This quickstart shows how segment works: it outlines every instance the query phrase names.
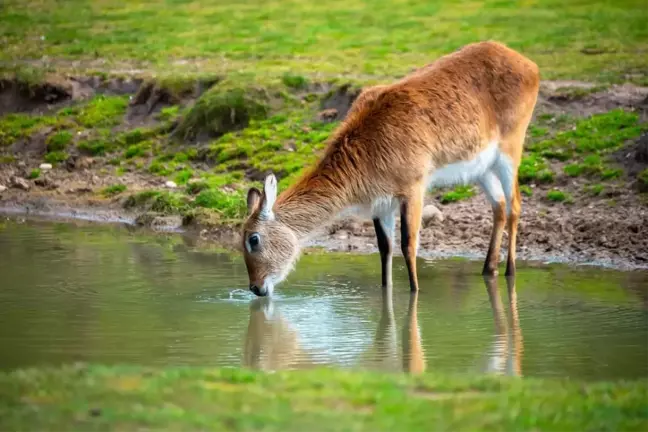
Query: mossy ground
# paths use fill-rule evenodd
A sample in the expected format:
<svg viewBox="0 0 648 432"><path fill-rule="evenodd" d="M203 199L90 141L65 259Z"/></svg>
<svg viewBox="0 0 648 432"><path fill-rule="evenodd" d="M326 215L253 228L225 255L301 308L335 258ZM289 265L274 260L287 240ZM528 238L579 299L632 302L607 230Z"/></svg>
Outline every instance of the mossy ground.
<svg viewBox="0 0 648 432"><path fill-rule="evenodd" d="M103 94L45 115L9 114L0 119L0 145L3 163L12 163L11 145L45 133L45 161L59 167L76 154L91 156L99 162L96 166L115 185L125 173L178 183L178 190L146 192L130 186L127 193L155 195L157 204L141 199L126 200L186 215L205 208L224 220L241 218L245 191L272 170L280 179L280 188L285 188L306 166L314 161L336 123L316 119L328 90L338 88L339 83L352 83L355 87L390 81L465 44L489 38L501 40L538 62L544 78L588 79L599 83L593 86L559 87L553 97L565 100L579 100L606 89L612 82L648 83L644 70L648 62L643 55L648 39L644 24L648 11L637 1L627 0L612 6L608 3L559 5L552 0L504 5L499 2L442 2L422 4L379 2L366 9L355 3L334 1L325 7L298 0L281 2L279 7L261 2L244 6L181 2L136 4L76 2L67 6L48 1L38 3L9 1L0 8L3 44L0 54L8 73L32 88L54 73L69 72L69 62L75 60L75 73L95 74L104 79L117 75L111 70L127 63L143 65L144 82L133 96ZM527 149L519 172L522 184L548 189L564 187L565 179L579 178L602 184L632 180L608 156L647 129L633 112L621 109L586 118L540 114L529 130ZM441 192L436 196L443 205L471 198L477 189L461 187ZM129 120L133 104L163 104L140 123ZM43 65L23 63L44 53L56 61ZM91 66L98 56L105 60L102 68ZM113 198L117 195L98 190L96 195ZM227 15L227 25L213 24ZM196 88L208 88L196 99ZM532 188L526 187L525 195L532 196ZM376 43L388 35L389 43Z"/></svg>
<svg viewBox="0 0 648 432"><path fill-rule="evenodd" d="M8 430L54 430L76 428L87 430L128 430L135 429L158 430L312 430L442 430L645 430L648 425L648 414L645 407L648 391L645 381L589 384L565 381L484 377L456 377L429 375L411 376L325 370L282 372L272 374L236 369L171 368L166 370L131 367L93 367L22 370L0 374L0 428Z"/></svg>

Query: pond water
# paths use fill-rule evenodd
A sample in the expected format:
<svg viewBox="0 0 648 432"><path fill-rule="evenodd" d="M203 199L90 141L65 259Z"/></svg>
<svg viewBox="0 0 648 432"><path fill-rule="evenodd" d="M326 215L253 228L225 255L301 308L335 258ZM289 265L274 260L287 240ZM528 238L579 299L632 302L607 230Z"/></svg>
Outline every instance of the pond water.
<svg viewBox="0 0 648 432"><path fill-rule="evenodd" d="M0 369L75 362L128 363L147 365L243 366L268 370L325 366L398 372L498 373L540 377L565 377L589 380L648 377L648 272L623 272L596 268L520 263L515 281L500 277L488 281L480 276L481 262L464 260L419 261L420 294L411 297L402 258L395 257L393 292L384 292L380 287L378 256L322 253L304 255L291 277L278 288L273 299L258 300L246 290L246 271L240 255L195 246L190 238L177 235L150 236L119 226L78 226L65 223L4 221L0 226Z"/></svg>

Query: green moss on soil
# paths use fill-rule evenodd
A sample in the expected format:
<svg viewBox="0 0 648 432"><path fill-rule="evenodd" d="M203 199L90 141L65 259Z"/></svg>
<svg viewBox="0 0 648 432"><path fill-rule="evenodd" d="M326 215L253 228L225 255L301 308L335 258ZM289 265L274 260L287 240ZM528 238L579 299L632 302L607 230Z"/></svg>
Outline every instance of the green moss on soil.
<svg viewBox="0 0 648 432"><path fill-rule="evenodd" d="M441 204L446 204L463 200L473 197L475 195L475 191L473 186L459 186L441 196Z"/></svg>
<svg viewBox="0 0 648 432"><path fill-rule="evenodd" d="M250 121L265 118L269 111L267 97L260 91L251 87L230 87L226 84L219 84L203 94L181 120L173 135L185 140L192 140L202 135L210 137L217 137L232 131L241 129L248 125Z"/></svg>
<svg viewBox="0 0 648 432"><path fill-rule="evenodd" d="M571 201L571 197L568 193L558 190L551 190L547 192L546 197L549 201L556 202L569 202Z"/></svg>
<svg viewBox="0 0 648 432"><path fill-rule="evenodd" d="M55 133L47 137L46 143L48 152L65 150L72 141L74 136L72 132L67 130L63 130Z"/></svg>
<svg viewBox="0 0 648 432"><path fill-rule="evenodd" d="M639 187L642 192L648 192L648 168L640 172L637 177L639 183Z"/></svg>
<svg viewBox="0 0 648 432"><path fill-rule="evenodd" d="M36 169L31 170L28 176L29 179L35 179L39 178L41 174L41 170L38 168L34 168Z"/></svg>
<svg viewBox="0 0 648 432"><path fill-rule="evenodd" d="M120 184L114 184L103 189L101 193L105 196L110 197L117 195L125 191L126 191L127 187L126 185Z"/></svg>

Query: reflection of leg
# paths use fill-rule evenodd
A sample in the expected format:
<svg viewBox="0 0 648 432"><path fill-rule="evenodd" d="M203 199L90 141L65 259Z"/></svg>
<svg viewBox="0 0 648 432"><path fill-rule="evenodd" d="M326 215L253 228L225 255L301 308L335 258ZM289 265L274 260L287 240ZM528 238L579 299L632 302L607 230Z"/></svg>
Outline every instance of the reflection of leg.
<svg viewBox="0 0 648 432"><path fill-rule="evenodd" d="M507 347L508 343L504 309L501 300L496 276L484 276L484 282L486 286L495 325L495 334L493 344L489 353L487 372L502 373L505 367L508 348Z"/></svg>
<svg viewBox="0 0 648 432"><path fill-rule="evenodd" d="M519 319L517 303L517 296L515 282L515 277L511 276L506 278L509 298L510 328L511 328L512 348L511 358L512 363L511 368L511 374L518 376L522 376L522 367L521 367L523 348L523 341L521 329L519 323Z"/></svg>
<svg viewBox="0 0 648 432"><path fill-rule="evenodd" d="M266 317L265 311L269 305L270 299L254 299L250 304L250 317L245 341L243 357L243 366L256 369L260 367L260 361L262 348L261 345L264 338L264 332Z"/></svg>
<svg viewBox="0 0 648 432"><path fill-rule="evenodd" d="M395 220L393 214L391 216L373 220L379 250L381 259L381 281L383 287L390 286L392 285L392 262L393 250L392 241L393 237Z"/></svg>
<svg viewBox="0 0 648 432"><path fill-rule="evenodd" d="M390 370L395 370L397 366L397 339L394 316L393 310L392 289L391 285L382 288L382 311L376 334L375 342L378 358L386 361Z"/></svg>
<svg viewBox="0 0 648 432"><path fill-rule="evenodd" d="M418 291L410 293L410 300L403 333L403 368L405 372L416 374L424 372L426 368L424 353L422 346L417 316Z"/></svg>

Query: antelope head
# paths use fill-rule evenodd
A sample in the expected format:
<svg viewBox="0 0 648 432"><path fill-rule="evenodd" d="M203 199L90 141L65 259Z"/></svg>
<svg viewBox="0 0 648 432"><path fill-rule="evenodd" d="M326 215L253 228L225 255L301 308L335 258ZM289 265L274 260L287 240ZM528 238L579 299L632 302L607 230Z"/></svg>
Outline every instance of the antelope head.
<svg viewBox="0 0 648 432"><path fill-rule="evenodd" d="M254 187L249 190L247 196L247 218L243 226L242 237L242 243L243 254L249 278L249 289L255 294L260 297L272 294L274 287L286 277L294 265L299 254L299 242L295 232L275 217L273 207L277 197L277 182L275 176L271 174L266 177L263 192Z"/></svg>

